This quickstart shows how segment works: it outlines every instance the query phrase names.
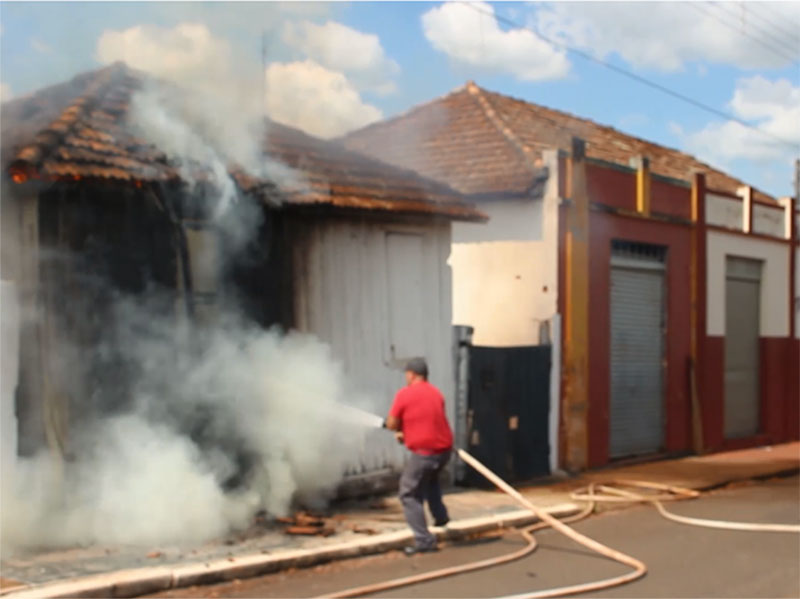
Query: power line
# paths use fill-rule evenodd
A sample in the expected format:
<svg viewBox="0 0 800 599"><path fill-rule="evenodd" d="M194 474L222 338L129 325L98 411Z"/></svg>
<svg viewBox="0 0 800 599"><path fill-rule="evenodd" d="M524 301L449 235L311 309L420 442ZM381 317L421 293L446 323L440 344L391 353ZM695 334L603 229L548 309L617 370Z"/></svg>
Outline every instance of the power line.
<svg viewBox="0 0 800 599"><path fill-rule="evenodd" d="M736 7L723 2L707 1L706 4L719 9L719 10L728 14L739 22L742 29L746 27L754 31L764 34L765 38L783 45L789 46L788 50L793 53L800 43L800 32L792 33L782 27L774 25L762 17L757 13L750 11L743 3L737 3L742 12L737 12ZM756 22L757 18L761 23Z"/></svg>
<svg viewBox="0 0 800 599"><path fill-rule="evenodd" d="M582 50L567 45L549 38L530 27L518 23L499 14L481 9L478 5L462 0L457 0L462 4L485 16L494 18L498 21L515 28L529 31L542 40L551 45L578 56L584 59L601 65L617 73L696 107L707 112L739 124L794 149L800 149L800 144L788 140L763 130L736 116L715 108L651 80L608 62Z"/></svg>
<svg viewBox="0 0 800 599"><path fill-rule="evenodd" d="M767 10L769 6L767 3L759 3L759 7L763 10L762 11L769 15L773 15L780 21L786 18L786 15L779 13L771 9ZM773 20L762 17L765 20L773 24L776 28L782 29L783 27L782 23L777 23ZM791 36L795 36L799 34L795 33L792 33L790 29L783 31L788 31ZM800 32L800 23L792 23L799 27L798 30Z"/></svg>
<svg viewBox="0 0 800 599"><path fill-rule="evenodd" d="M793 63L795 59L793 56L785 54L781 49L779 49L767 42L750 34L737 24L732 24L728 21L720 18L711 11L700 5L690 1L688 4L697 10L702 12L723 25L736 32L754 41L778 56ZM723 11L723 14L728 15L728 11Z"/></svg>
<svg viewBox="0 0 800 599"><path fill-rule="evenodd" d="M746 23L743 20L741 24L730 24L720 19L710 12L703 10L714 19L732 29L766 47L776 54L794 63L799 58L791 53L788 54L784 53L783 48L768 43L763 39L750 34L745 29L745 25L752 31L756 30L765 34L767 38L779 44L787 42L774 37L769 31L751 21ZM730 15L734 19L738 20L739 15L725 9L725 5L714 2L707 2L706 4L717 8L726 15ZM690 4L701 11L702 7L693 3ZM793 48L789 48L790 53Z"/></svg>
<svg viewBox="0 0 800 599"><path fill-rule="evenodd" d="M792 42L800 48L800 23L796 23L797 27L794 31L787 29L782 25L764 17L760 14L754 11L752 11L744 4L740 4L743 11L756 18L767 26L772 28L772 30L777 32L782 36L788 37ZM721 4L717 2L709 2L712 4Z"/></svg>

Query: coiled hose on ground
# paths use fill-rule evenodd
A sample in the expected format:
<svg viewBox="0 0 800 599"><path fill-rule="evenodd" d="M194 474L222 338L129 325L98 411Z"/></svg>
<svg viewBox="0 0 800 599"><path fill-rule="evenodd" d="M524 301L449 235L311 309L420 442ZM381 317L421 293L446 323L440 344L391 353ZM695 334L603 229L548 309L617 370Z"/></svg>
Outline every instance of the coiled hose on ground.
<svg viewBox="0 0 800 599"><path fill-rule="evenodd" d="M570 494L573 500L586 502L586 507L577 514L561 520L538 508L507 483L464 450L458 450L459 457L520 504L531 511L541 522L519 530L528 544L520 550L501 556L374 584L356 587L325 596L332 599L364 596L437 579L496 566L516 560L531 554L538 547L533 533L538 530L551 527L576 542L602 555L632 568L630 573L598 581L503 597L498 599L530 599L571 595L613 587L633 581L643 576L647 571L647 567L642 561L600 543L576 531L566 525L587 518L595 509L598 503L652 503L662 516L676 522L692 525L733 530L800 533L800 525L731 522L678 516L667 511L662 502L696 498L701 494L694 490L641 481L617 481L603 484L593 483ZM635 492L628 489L638 489L645 492Z"/></svg>

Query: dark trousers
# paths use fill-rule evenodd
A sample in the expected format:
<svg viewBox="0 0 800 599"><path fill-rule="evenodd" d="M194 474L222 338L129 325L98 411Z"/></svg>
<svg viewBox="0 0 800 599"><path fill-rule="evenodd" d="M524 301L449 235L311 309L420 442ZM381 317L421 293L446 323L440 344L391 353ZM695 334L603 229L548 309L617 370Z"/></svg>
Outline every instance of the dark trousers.
<svg viewBox="0 0 800 599"><path fill-rule="evenodd" d="M427 501L428 507L435 522L446 522L449 518L447 510L443 502L439 480L439 475L450 459L451 451L431 456L420 455L412 452L400 479L399 496L403 507L406 520L414 535L417 548L430 549L436 545L436 538L429 532L426 521L422 502Z"/></svg>

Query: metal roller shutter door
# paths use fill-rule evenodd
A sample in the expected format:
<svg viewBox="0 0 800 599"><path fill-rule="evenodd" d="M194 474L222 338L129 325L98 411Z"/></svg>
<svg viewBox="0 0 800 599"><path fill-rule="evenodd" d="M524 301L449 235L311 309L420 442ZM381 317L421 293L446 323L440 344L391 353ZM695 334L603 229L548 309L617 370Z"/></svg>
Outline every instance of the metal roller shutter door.
<svg viewBox="0 0 800 599"><path fill-rule="evenodd" d="M611 332L610 365L611 383L609 425L609 453L611 458L652 453L662 449L664 436L663 374L664 354L664 321L665 311L664 252L641 252L634 246L633 250L613 251L611 269Z"/></svg>
<svg viewBox="0 0 800 599"><path fill-rule="evenodd" d="M759 334L761 262L749 259L728 257L726 261L726 309L724 427L725 438L740 438L756 435L760 428L760 417Z"/></svg>

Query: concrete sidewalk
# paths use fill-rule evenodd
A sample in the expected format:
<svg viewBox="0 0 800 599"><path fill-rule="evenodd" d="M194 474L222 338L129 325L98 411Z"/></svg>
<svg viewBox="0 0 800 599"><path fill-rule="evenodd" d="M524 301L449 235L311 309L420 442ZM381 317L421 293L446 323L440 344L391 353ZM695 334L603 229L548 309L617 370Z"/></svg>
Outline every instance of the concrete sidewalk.
<svg viewBox="0 0 800 599"><path fill-rule="evenodd" d="M254 576L292 567L304 567L328 561L393 550L411 542L411 535L405 524L400 505L395 497L371 502L353 502L335 506L335 533L328 537L299 537L286 535L276 528L262 527L197 547L93 547L41 552L0 561L0 593L9 597L128 597L174 588ZM702 490L737 481L794 473L800 470L800 442L776 446L603 469L565 480L528 486L519 490L534 504L562 517L579 509L569 498L570 491L591 481L629 479L656 482ZM453 520L446 529L435 529L440 539L456 539L493 530L536 522L531 512L519 509L506 495L495 491L453 490L445 498Z"/></svg>

